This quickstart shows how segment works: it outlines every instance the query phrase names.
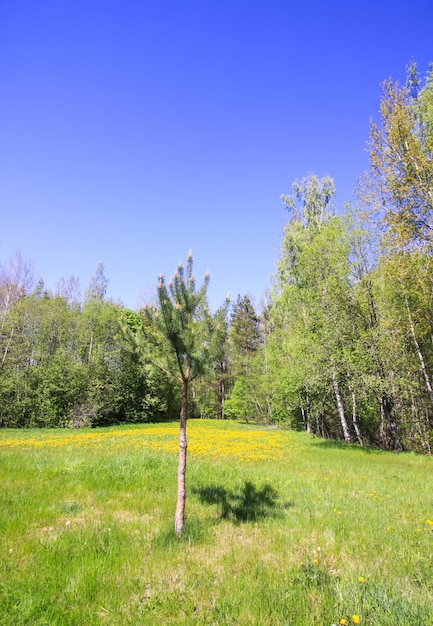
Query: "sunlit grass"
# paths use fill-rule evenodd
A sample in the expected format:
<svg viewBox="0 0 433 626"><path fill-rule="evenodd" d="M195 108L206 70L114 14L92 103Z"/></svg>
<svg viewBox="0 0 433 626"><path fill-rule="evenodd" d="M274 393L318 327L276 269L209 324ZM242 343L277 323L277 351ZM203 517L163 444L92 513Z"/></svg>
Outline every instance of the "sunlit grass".
<svg viewBox="0 0 433 626"><path fill-rule="evenodd" d="M433 625L433 500L432 459L409 454L399 455L324 442L301 433L263 429L233 423L198 421L188 422L188 491L185 534L179 542L173 531L176 484L178 424L81 430L0 431L0 529L2 557L0 561L0 625L189 624L299 625L353 623L380 625Z"/></svg>

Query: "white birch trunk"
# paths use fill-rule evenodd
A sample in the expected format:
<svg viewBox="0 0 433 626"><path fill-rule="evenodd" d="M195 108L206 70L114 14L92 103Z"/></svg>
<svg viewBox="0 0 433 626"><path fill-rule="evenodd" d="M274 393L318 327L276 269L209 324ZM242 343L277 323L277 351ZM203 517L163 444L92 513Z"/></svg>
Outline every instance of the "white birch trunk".
<svg viewBox="0 0 433 626"><path fill-rule="evenodd" d="M345 441L348 443L351 443L351 438L350 433L345 415L344 408L341 396L339 390L338 382L336 377L335 368L332 372L333 380L333 388L336 399L338 411Z"/></svg>
<svg viewBox="0 0 433 626"><path fill-rule="evenodd" d="M356 435L360 446L363 446L363 440L361 432L357 421L356 412L356 398L355 393L356 392L352 391L352 420Z"/></svg>
<svg viewBox="0 0 433 626"><path fill-rule="evenodd" d="M412 337L420 363L421 368L425 381L426 386L430 401L433 405L433 391L432 387L425 363L424 358L419 345L418 341L416 337L415 329L407 298L405 295L405 301L410 327Z"/></svg>

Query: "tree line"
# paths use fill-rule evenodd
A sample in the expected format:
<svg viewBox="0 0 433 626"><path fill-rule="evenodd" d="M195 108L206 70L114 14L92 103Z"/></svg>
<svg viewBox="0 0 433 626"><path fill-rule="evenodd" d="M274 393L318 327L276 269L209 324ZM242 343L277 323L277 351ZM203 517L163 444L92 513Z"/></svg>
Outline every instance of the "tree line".
<svg viewBox="0 0 433 626"><path fill-rule="evenodd" d="M122 306L105 298L107 283L103 266L99 266L81 302L78 279L61 280L54 294L45 289L42 281L32 288L32 271L19 253L0 274L0 342L1 350L0 373L0 425L9 427L62 426L76 427L102 425L121 422L135 422L159 420L177 410L178 402L170 385L162 376L156 377L137 356L124 350L118 340L120 316L124 310Z"/></svg>
<svg viewBox="0 0 433 626"><path fill-rule="evenodd" d="M421 80L415 64L409 65L406 85L390 80L383 84L379 124L371 123L369 142L369 169L360 180L352 203L336 208L333 178L310 176L293 184L291 193L281 196L287 215L275 275L259 311L250 295L240 295L232 302L226 300L216 312L210 312L206 297L207 277L195 301L191 254L187 262L187 276L180 265L168 287L160 277L157 301L135 313L105 298L107 283L102 265L98 267L82 301L77 294L77 279L61 280L55 293L45 290L43 284L31 285L28 266L19 255L0 275L0 421L3 426L78 426L177 418L187 402L189 415L206 418L233 418L303 429L320 436L397 450L416 450L430 454L433 443L433 278L432 255L433 168L433 69ZM166 343L157 339L163 327L168 334ZM190 319L186 317L187 302L194 302Z"/></svg>

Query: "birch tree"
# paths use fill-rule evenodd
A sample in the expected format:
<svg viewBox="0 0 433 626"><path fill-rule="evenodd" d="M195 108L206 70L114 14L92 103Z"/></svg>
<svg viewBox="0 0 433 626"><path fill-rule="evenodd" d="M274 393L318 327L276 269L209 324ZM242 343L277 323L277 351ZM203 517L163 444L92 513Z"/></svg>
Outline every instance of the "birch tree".
<svg viewBox="0 0 433 626"><path fill-rule="evenodd" d="M332 215L332 201L335 190L333 182L328 176L322 179L312 176L298 183L294 183L294 195L282 197L291 215L284 232L282 254L278 264L275 304L277 309L287 310L276 314L275 319L286 320L286 337L281 346L296 355L296 366L291 365L290 378L295 374L299 385L298 389L292 388L292 398L297 402L306 428L310 431L312 422L310 411L314 409L317 431L324 433L324 410L326 406L327 421L335 433L335 429L330 420L332 414L337 414L344 440L351 442L351 434L346 415L346 406L348 368L346 362L348 347L353 343L356 324L353 314L353 295L350 280L350 239L347 226L343 220Z"/></svg>
<svg viewBox="0 0 433 626"><path fill-rule="evenodd" d="M402 444L399 431L407 414L412 415L418 413L421 394L415 391L415 387L424 387L431 414L433 363L431 345L431 279L430 262L433 240L433 72L430 68L424 82L419 76L415 64L410 64L406 86L390 79L383 83L379 123L372 122L370 130L369 151L370 165L359 187L359 197L365 214L371 223L376 224L381 250L377 273L372 274L376 281L374 288L381 302L375 324L378 375L381 385L381 411L387 421L394 449L401 449ZM411 418L406 418L406 437L412 429ZM408 412L408 399L412 406Z"/></svg>
<svg viewBox="0 0 433 626"><path fill-rule="evenodd" d="M390 79L382 83L382 97L380 105L380 122L371 122L368 148L370 165L359 188L359 197L370 219L375 219L382 236L382 242L388 251L421 249L432 244L433 192L432 188L433 170L433 71L429 71L423 88L416 74L416 68L413 64L409 69L408 83L405 87Z"/></svg>

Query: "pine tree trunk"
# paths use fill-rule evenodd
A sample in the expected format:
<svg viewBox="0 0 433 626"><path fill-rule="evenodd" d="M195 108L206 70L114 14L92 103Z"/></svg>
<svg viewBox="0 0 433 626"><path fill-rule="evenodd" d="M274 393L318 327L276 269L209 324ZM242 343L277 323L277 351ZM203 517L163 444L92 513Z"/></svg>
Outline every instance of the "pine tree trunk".
<svg viewBox="0 0 433 626"><path fill-rule="evenodd" d="M178 477L178 486L177 503L175 515L175 532L177 536L180 536L182 532L184 524L186 493L186 472L187 450L186 424L187 420L187 400L188 380L184 378L182 381L182 397L180 417L179 448Z"/></svg>

